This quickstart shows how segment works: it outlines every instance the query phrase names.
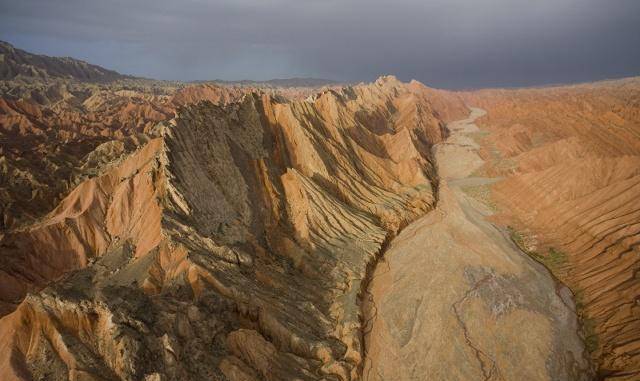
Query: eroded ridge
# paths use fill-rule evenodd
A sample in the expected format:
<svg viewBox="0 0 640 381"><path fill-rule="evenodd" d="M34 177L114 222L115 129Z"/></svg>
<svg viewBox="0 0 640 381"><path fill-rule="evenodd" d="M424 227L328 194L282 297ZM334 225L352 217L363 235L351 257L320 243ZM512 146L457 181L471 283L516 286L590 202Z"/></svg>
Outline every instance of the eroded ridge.
<svg viewBox="0 0 640 381"><path fill-rule="evenodd" d="M368 264L376 257L387 235L434 208L436 179L430 147L443 139L445 115L455 116L465 111L464 104L450 94L429 89L418 83L403 84L392 77L384 77L372 84L322 92L305 100L295 101L262 93L247 93L237 101L187 103L176 110L177 117L153 125L139 145L106 165L67 194L51 212L34 223L7 230L2 237L2 261L4 295L9 313L0 320L0 378L9 380L44 379L100 380L105 379L140 380L209 379L234 380L357 380L362 361L360 309L357 302Z"/></svg>

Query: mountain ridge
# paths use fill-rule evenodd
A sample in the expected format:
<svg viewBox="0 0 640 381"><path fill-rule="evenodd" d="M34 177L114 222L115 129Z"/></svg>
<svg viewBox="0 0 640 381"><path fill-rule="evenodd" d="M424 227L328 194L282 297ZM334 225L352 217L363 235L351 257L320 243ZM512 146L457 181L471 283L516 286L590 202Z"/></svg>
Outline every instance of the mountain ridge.
<svg viewBox="0 0 640 381"><path fill-rule="evenodd" d="M124 75L112 70L106 69L100 66L88 63L84 61L69 57L54 57L30 53L15 47L9 43L4 41L0 41L0 56L2 59L0 62L0 80L14 80L23 77L33 77L45 80L52 78L61 78L74 79L87 82L112 82L118 80L133 77Z"/></svg>

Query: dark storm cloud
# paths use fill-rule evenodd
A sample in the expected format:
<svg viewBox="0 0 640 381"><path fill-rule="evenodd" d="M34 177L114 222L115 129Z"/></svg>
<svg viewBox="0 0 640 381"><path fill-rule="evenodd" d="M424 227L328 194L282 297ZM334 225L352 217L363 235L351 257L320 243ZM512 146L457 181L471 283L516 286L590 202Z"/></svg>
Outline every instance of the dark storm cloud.
<svg viewBox="0 0 640 381"><path fill-rule="evenodd" d="M215 1L193 0L0 0L0 37L24 49L47 54L73 56L126 73L166 79L264 79L276 77L309 76L348 80L370 80L381 74L392 73L405 80L414 78L430 85L444 87L470 87L537 84L578 81L640 74L640 1L634 0L401 0L397 1L363 0L232 0Z"/></svg>

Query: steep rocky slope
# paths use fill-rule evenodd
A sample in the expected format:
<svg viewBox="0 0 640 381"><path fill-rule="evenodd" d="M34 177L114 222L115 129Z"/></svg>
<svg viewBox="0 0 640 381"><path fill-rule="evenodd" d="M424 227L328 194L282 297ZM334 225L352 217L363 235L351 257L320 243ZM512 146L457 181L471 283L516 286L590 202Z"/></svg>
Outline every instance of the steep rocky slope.
<svg viewBox="0 0 640 381"><path fill-rule="evenodd" d="M636 78L582 85L536 89L508 90L487 90L464 94L467 103L487 109L487 115L479 121L483 131L475 135L482 144L482 156L488 163L476 173L506 178L493 185L490 200L503 212L494 219L502 224L511 226L514 239L526 250L548 266L557 277L573 289L577 297L589 348L598 366L600 377L615 380L640 378L640 281L638 277L640 266L640 118L640 80Z"/></svg>
<svg viewBox="0 0 640 381"><path fill-rule="evenodd" d="M6 316L0 320L0 367L3 379L226 379L357 379L362 363L361 323L358 302L365 276L390 234L433 208L438 184L429 148L443 139L445 118L461 117L467 111L458 98L414 83L406 85L388 77L371 84L324 92L304 101L289 101L276 95L253 93L216 103L188 101L174 111L176 117L158 124L166 114L147 123L138 116L132 131L144 133L130 149L111 160L109 154L123 139L112 140L86 156L106 161L44 217L6 230L1 239L2 275L0 282ZM124 130L105 126L106 134ZM449 105L438 114L437 103Z"/></svg>
<svg viewBox="0 0 640 381"><path fill-rule="evenodd" d="M4 202L0 207L0 231L33 222L48 212L67 194L84 179L99 174L110 162L121 159L141 145L145 144L157 125L173 118L179 108L204 100L224 104L236 101L253 89L220 87L208 85L174 87L169 84L151 84L133 82L105 85L85 84L69 81L59 81L52 83L33 82L30 92L25 90L25 85L10 82L0 101L0 174L0 190Z"/></svg>

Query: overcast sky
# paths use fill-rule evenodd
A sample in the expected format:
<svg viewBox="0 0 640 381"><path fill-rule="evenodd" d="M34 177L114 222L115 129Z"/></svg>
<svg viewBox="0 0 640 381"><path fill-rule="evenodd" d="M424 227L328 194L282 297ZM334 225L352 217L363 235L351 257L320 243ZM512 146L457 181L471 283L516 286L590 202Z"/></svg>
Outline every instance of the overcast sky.
<svg viewBox="0 0 640 381"><path fill-rule="evenodd" d="M431 86L449 88L537 85L640 75L640 0L271 0L0 0L0 38L31 52L79 58L123 73L162 79L194 80L205 79L263 79L302 76L351 81L371 80L382 74L394 74L404 80L416 79Z"/></svg>

